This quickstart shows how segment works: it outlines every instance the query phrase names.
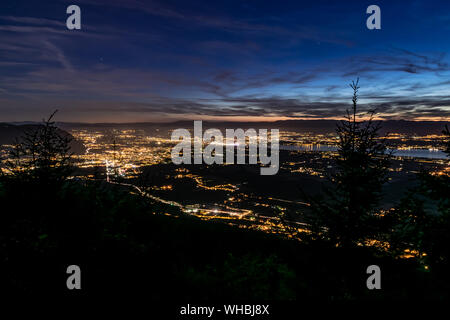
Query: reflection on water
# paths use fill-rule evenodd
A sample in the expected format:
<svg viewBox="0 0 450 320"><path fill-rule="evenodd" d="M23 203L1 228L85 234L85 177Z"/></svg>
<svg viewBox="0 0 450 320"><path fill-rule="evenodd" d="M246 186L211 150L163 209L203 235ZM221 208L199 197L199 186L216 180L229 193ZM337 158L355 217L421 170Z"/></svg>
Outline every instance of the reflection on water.
<svg viewBox="0 0 450 320"><path fill-rule="evenodd" d="M442 151L434 149L433 150L423 149L411 149L401 150L395 149L393 153L394 156L403 157L423 158L434 159L446 159L447 157L446 153Z"/></svg>
<svg viewBox="0 0 450 320"><path fill-rule="evenodd" d="M393 154L394 156L403 157L421 158L436 159L447 159L447 155L443 151L435 149L430 150L428 149L394 149ZM302 145L280 145L280 150L295 151L304 151L321 152L338 151L336 146L316 144L304 144ZM390 151L390 149L387 150Z"/></svg>

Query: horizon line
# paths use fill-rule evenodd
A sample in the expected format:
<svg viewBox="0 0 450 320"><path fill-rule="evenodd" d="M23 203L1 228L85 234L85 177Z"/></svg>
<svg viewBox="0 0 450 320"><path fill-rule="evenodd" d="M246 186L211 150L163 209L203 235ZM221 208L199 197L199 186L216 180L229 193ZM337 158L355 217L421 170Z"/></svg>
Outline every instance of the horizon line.
<svg viewBox="0 0 450 320"><path fill-rule="evenodd" d="M186 120L162 121L155 122L149 121L142 121L134 122L136 121L118 122L94 122L72 121L55 121L55 123L66 124L79 124L94 125L133 124L159 124L164 125L173 124L181 122L189 122L200 121L212 123L250 123L248 122L257 123L273 123L280 122L303 121L339 121L346 120L343 118L329 118L325 119L294 119L272 120L251 120L253 121L245 120L210 120L192 119ZM418 120L410 119L372 119L375 121L379 121L383 122L392 121L417 122L449 122L449 120L445 120L417 119ZM10 124L14 125L19 124L27 124L25 123L35 124L42 123L42 121L24 120L22 121L0 121L0 124Z"/></svg>

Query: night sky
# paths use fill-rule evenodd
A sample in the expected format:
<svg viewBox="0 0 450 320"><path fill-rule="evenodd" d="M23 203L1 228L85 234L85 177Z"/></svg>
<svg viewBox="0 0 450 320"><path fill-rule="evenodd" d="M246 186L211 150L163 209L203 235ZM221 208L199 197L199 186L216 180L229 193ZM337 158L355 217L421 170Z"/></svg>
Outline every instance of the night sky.
<svg viewBox="0 0 450 320"><path fill-rule="evenodd" d="M260 120L334 118L342 116L351 101L350 81L360 77L361 107L368 110L376 109L382 119L445 120L450 119L450 59L448 55L450 44L450 1L264 1L260 0L222 1L152 1L122 0L42 1L0 0L0 121L37 121L59 108L57 121L108 122L170 121L179 119ZM81 30L67 30L66 25L66 9L71 3L81 7ZM366 7L376 3L381 9L381 30L369 30L366 26Z"/></svg>

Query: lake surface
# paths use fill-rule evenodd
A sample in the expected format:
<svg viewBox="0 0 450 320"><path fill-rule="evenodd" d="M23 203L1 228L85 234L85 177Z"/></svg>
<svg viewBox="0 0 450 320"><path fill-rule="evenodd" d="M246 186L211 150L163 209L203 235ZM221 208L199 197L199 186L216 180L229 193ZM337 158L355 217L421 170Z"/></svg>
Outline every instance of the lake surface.
<svg viewBox="0 0 450 320"><path fill-rule="evenodd" d="M404 150L394 149L393 155L400 157L420 158L435 159L447 159L447 154L440 150L418 149L412 149ZM337 151L337 147L335 146L316 144L308 144L306 145L280 145L280 150L295 151L325 152Z"/></svg>

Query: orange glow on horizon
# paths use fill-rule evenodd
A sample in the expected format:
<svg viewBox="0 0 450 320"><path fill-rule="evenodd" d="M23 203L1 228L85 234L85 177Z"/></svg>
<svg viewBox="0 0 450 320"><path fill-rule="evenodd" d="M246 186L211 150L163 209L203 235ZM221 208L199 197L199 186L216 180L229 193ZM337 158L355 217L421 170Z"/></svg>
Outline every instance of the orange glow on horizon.
<svg viewBox="0 0 450 320"><path fill-rule="evenodd" d="M328 117L324 118L316 117L306 117L266 116L200 116L194 116L188 119L192 120L215 121L247 122L271 122L289 120L345 120L344 116L340 117ZM379 120L383 121L390 120L420 121L450 121L450 119L443 117L419 117L411 119L404 118L397 116L394 117L386 115L379 115L374 117L374 120ZM368 120L370 117L363 117L358 119Z"/></svg>
<svg viewBox="0 0 450 320"><path fill-rule="evenodd" d="M102 114L98 114L94 117L87 118L83 117L78 121L74 121L63 117L58 121L65 122L75 122L95 124L96 123L150 123L169 123L179 121L193 121L195 120L225 122L223 121L236 122L272 122L290 120L345 120L344 116L340 117L299 117L277 116L222 116L204 115L184 114L181 118L180 115L170 114L164 115L160 114L156 115L153 114L137 116L136 114L126 113L121 117L117 118L116 115L112 118L110 114L105 114L105 118ZM401 117L401 115L389 115L381 114L374 117L374 120L394 120L417 121L450 121L450 119L443 117L427 117L405 118ZM362 119L367 120L369 117L363 117Z"/></svg>

